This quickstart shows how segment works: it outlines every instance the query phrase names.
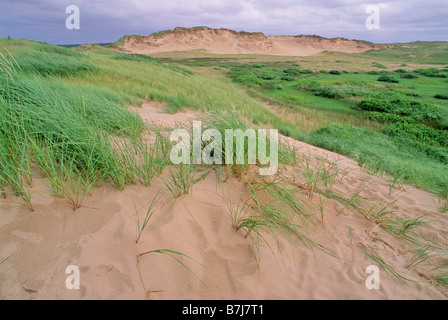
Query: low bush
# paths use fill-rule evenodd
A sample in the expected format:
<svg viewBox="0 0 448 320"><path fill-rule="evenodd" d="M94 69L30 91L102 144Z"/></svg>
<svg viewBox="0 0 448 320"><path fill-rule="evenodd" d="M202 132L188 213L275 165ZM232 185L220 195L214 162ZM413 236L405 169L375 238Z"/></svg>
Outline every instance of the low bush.
<svg viewBox="0 0 448 320"><path fill-rule="evenodd" d="M390 83L399 83L399 81L393 77L389 75L384 75L380 76L377 80L378 81Z"/></svg>
<svg viewBox="0 0 448 320"><path fill-rule="evenodd" d="M258 74L258 78L265 80L271 80L275 79L275 76L271 74L266 74L264 73L259 75Z"/></svg>
<svg viewBox="0 0 448 320"><path fill-rule="evenodd" d="M290 76L295 76L300 74L300 70L299 70L295 68L289 68L282 71Z"/></svg>
<svg viewBox="0 0 448 320"><path fill-rule="evenodd" d="M72 56L63 55L58 53L42 52L32 52L25 54L20 54L14 57L21 70L24 72L38 74L44 76L65 76L76 75L84 73L89 73L98 71L98 67L83 59Z"/></svg>
<svg viewBox="0 0 448 320"><path fill-rule="evenodd" d="M434 98L439 99L448 99L448 95L438 94L437 93L434 97Z"/></svg>
<svg viewBox="0 0 448 320"><path fill-rule="evenodd" d="M333 75L341 75L341 72L337 70L331 70L329 73Z"/></svg>
<svg viewBox="0 0 448 320"><path fill-rule="evenodd" d="M384 65L377 62L373 62L372 65L375 67L383 69L388 69L387 66Z"/></svg>
<svg viewBox="0 0 448 320"><path fill-rule="evenodd" d="M383 133L393 137L402 139L407 141L411 141L430 146L441 148L448 148L448 131L434 129L421 124L398 123L385 127L382 131Z"/></svg>
<svg viewBox="0 0 448 320"><path fill-rule="evenodd" d="M389 113L413 118L418 121L433 121L440 120L442 112L441 108L437 106L421 102L411 98L397 96L393 97L379 96L378 97L362 100L358 105L359 108L366 111Z"/></svg>
<svg viewBox="0 0 448 320"><path fill-rule="evenodd" d="M255 73L251 71L241 70L242 71L237 71L232 74L231 77L234 81L248 87L259 86L267 84L264 80L259 78Z"/></svg>

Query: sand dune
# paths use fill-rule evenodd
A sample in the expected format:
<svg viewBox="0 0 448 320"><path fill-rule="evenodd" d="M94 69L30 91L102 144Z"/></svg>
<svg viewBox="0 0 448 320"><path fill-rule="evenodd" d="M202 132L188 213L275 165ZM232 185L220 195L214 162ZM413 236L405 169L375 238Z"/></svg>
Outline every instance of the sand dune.
<svg viewBox="0 0 448 320"><path fill-rule="evenodd" d="M267 36L260 32L255 33L239 32L227 29L213 29L204 27L191 29L183 28L175 28L174 30L153 34L149 36L124 36L124 45L119 48L127 52L143 54L151 54L160 52L183 51L200 51L219 54L266 54L275 55L306 56L315 54L326 50L333 51L339 51L351 53L357 53L381 47L380 46L366 41L337 38L329 39L318 36Z"/></svg>
<svg viewBox="0 0 448 320"><path fill-rule="evenodd" d="M40 179L35 181L33 199L36 211L31 212L12 197L0 200L0 257L10 256L0 267L0 299L154 299L447 299L442 292L419 276L415 271L402 268L412 255L402 242L367 220L354 209L348 208L338 215L343 206L335 200L325 199L324 222L303 229L307 235L326 248L328 252L304 247L301 243L280 237L280 253L260 241L259 266L251 242L242 231L235 232L225 204L240 198L247 186L235 177L220 185L213 174L194 186L191 194L175 199L163 191L163 199L156 204L154 217L136 245L137 212L141 220L152 199L159 190L164 190L162 179L167 177L167 172L155 179L150 187L131 185L121 192L109 186L95 189L85 206L74 212L63 200L45 193L48 189ZM403 218L428 214L433 222L425 227L425 233L436 241L445 242L443 235L448 226L448 218L437 211L433 202L438 200L429 193L410 186L404 186L390 191L390 183L369 174L351 159L288 138L281 137L306 156L318 155L332 161L338 160L338 167L344 178L333 188L342 194L351 195L358 189L363 179L368 180L363 196L371 200L393 201L399 197L393 207ZM364 255L364 248L372 249L391 265L414 281L403 284L381 269L381 290L370 290L365 287L366 267L372 264ZM148 103L137 109L143 118L164 126L175 126L193 119L194 113L164 114L162 105ZM81 272L81 290L68 290L65 285L67 275L64 271L68 265L78 265ZM158 249L169 249L184 253L193 259L181 258L192 273L167 255L155 253L142 256L138 264L137 257L139 253ZM316 207L318 199L314 197L311 201Z"/></svg>

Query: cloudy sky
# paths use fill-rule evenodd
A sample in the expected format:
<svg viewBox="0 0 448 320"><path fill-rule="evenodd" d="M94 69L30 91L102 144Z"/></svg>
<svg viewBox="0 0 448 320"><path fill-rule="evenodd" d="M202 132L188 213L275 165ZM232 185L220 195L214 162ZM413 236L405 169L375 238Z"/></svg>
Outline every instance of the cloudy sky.
<svg viewBox="0 0 448 320"><path fill-rule="evenodd" d="M147 35L160 30L172 29L177 26L190 27L196 26L223 27L239 31L261 31L268 35L284 35L315 34L327 37L342 37L367 40L379 43L392 42L407 42L419 40L448 40L448 0L386 0L381 2L358 0L127 0L0 0L0 37L24 38L58 44L101 43L112 42L127 34ZM66 25L67 14L65 9L70 5L77 5L80 10L80 30L67 30ZM366 9L368 5L376 5L380 10L380 29L370 29L366 28Z"/></svg>

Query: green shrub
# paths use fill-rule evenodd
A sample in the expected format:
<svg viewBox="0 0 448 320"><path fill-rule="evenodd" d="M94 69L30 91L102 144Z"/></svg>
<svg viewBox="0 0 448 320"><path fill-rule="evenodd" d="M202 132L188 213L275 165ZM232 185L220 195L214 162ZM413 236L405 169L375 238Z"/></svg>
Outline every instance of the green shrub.
<svg viewBox="0 0 448 320"><path fill-rule="evenodd" d="M314 72L312 70L308 69L304 69L300 70L300 73L303 74L311 74Z"/></svg>
<svg viewBox="0 0 448 320"><path fill-rule="evenodd" d="M446 78L448 77L444 74L440 74L441 70L440 70L436 68L430 68L426 69L420 69L414 70L414 72L422 75L428 77L433 77Z"/></svg>
<svg viewBox="0 0 448 320"><path fill-rule="evenodd" d="M388 113L414 118L418 121L435 121L441 119L442 110L440 107L417 101L408 97L399 97L401 96L391 97L382 96L380 97L370 98L361 101L358 105L359 108L366 111L370 111Z"/></svg>
<svg viewBox="0 0 448 320"><path fill-rule="evenodd" d="M434 129L421 124L397 123L383 128L382 132L387 135L393 137L426 145L441 148L448 148L448 131Z"/></svg>
<svg viewBox="0 0 448 320"><path fill-rule="evenodd" d="M81 57L86 56L84 53L60 46L45 44L39 44L34 47L34 50L35 49L42 52L59 54L61 55L75 57Z"/></svg>
<svg viewBox="0 0 448 320"><path fill-rule="evenodd" d="M400 78L405 79L414 79L418 78L418 76L414 74L410 73L406 73L408 74L404 74L400 76Z"/></svg>
<svg viewBox="0 0 448 320"><path fill-rule="evenodd" d="M384 75L380 76L377 80L378 81L390 83L399 83L399 81L393 77L389 75Z"/></svg>
<svg viewBox="0 0 448 320"><path fill-rule="evenodd" d="M258 77L254 72L245 70L240 70L242 71L237 71L232 74L231 77L234 81L248 87L265 85L267 83L266 82Z"/></svg>
<svg viewBox="0 0 448 320"><path fill-rule="evenodd" d="M395 123L400 123L404 122L409 123L414 123L417 121L413 118L389 113L375 112L365 112L364 114L366 118L376 121L380 123L390 123L388 124Z"/></svg>
<svg viewBox="0 0 448 320"><path fill-rule="evenodd" d="M261 68L264 66L260 64L252 64L252 67L255 68Z"/></svg>
<svg viewBox="0 0 448 320"><path fill-rule="evenodd" d="M333 75L339 75L342 73L340 71L336 70L331 70L329 73Z"/></svg>
<svg viewBox="0 0 448 320"><path fill-rule="evenodd" d="M383 69L388 69L386 66L377 62L374 62L371 64L375 67Z"/></svg>
<svg viewBox="0 0 448 320"><path fill-rule="evenodd" d="M289 68L284 70L283 71L283 72L290 76L295 76L300 74L300 71L298 69L294 68Z"/></svg>
<svg viewBox="0 0 448 320"><path fill-rule="evenodd" d="M290 82L295 80L294 77L288 76L285 76L281 77L281 81L282 80Z"/></svg>
<svg viewBox="0 0 448 320"><path fill-rule="evenodd" d="M448 99L448 95L438 94L437 93L434 97L434 98L439 99Z"/></svg>
<svg viewBox="0 0 448 320"><path fill-rule="evenodd" d="M377 132L346 125L335 124L323 128L313 132L309 142L316 146L352 157L362 165L371 170L382 173L385 172L394 177L400 178L407 183L417 185L431 191L444 193L448 192L448 167L446 166L448 159L448 153L442 149L424 145L410 141L396 139L380 132Z"/></svg>
<svg viewBox="0 0 448 320"><path fill-rule="evenodd" d="M381 74L377 71L373 70L368 72L367 73L367 74L372 75L377 75Z"/></svg>
<svg viewBox="0 0 448 320"><path fill-rule="evenodd" d="M393 71L396 73L407 73L407 70L403 69L397 69Z"/></svg>

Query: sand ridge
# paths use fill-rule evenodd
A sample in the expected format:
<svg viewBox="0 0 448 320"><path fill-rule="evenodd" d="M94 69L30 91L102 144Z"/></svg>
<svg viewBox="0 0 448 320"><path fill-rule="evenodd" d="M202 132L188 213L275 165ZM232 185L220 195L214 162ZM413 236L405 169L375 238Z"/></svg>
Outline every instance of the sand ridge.
<svg viewBox="0 0 448 320"><path fill-rule="evenodd" d="M310 36L305 35L293 36L267 36L260 32L248 33L250 32L238 32L223 28L219 29L215 29L204 27L196 28L176 28L172 30L153 34L149 36L127 36L123 37L124 44L118 48L125 52L144 54L151 54L160 52L183 51L200 51L218 54L262 54L296 56L306 56L316 54L326 50L331 51L340 51L350 53L358 53L373 49L381 48L381 46L366 41L337 38L330 39L314 35Z"/></svg>

